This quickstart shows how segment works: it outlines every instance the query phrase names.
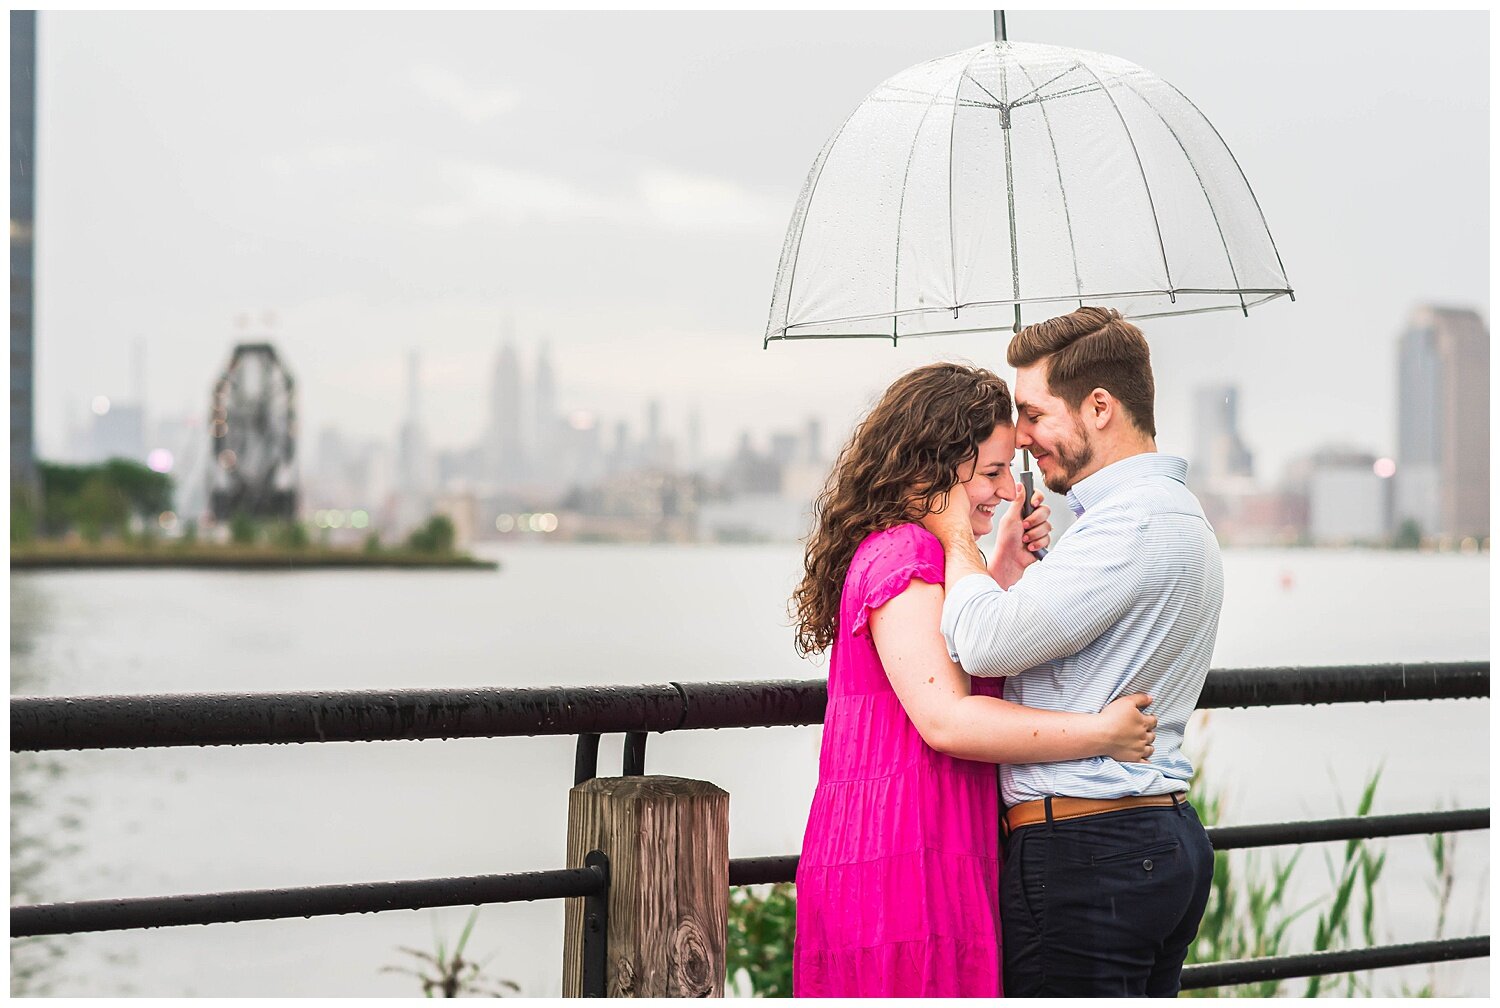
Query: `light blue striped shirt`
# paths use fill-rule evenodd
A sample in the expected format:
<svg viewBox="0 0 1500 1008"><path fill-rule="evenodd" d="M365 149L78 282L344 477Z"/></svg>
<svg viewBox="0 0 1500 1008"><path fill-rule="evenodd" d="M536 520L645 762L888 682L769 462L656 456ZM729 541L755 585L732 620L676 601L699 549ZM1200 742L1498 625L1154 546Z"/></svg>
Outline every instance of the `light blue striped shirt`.
<svg viewBox="0 0 1500 1008"><path fill-rule="evenodd" d="M1186 724L1197 703L1212 656L1222 601L1223 575L1218 545L1197 498L1185 487L1186 461L1154 452L1123 458L1076 483L1067 499L1078 518L1042 561L1028 566L1018 584L1005 591L986 575L971 575L948 588L941 626L951 656L972 676L1006 676L1005 699L1034 708L1095 713L1117 696L1138 692L1151 693L1158 723L1154 754L1149 764L1124 764L1105 757L1001 766L1002 796L1008 805L1049 795L1106 798L1185 790L1193 768L1181 749Z"/></svg>

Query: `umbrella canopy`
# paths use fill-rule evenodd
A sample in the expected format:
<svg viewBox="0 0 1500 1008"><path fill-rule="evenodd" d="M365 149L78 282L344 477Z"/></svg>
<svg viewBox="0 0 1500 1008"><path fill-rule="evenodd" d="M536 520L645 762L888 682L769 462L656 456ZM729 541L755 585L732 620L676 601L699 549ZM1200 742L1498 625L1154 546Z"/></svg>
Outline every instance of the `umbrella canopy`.
<svg viewBox="0 0 1500 1008"><path fill-rule="evenodd" d="M876 87L829 140L811 167L786 235L765 340L868 336L890 340L941 333L1009 329L1084 305L1112 305L1131 318L1248 308L1292 292L1259 205L1231 152L1210 122L1175 88L1133 63L1108 55L1045 45L999 41L913 66Z"/></svg>

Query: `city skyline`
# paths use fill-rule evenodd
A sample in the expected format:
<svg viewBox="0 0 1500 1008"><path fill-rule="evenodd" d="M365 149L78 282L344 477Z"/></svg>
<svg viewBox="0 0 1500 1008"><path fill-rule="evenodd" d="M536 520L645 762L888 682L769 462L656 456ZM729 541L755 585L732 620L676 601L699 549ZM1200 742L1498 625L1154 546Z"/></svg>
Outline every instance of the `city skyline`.
<svg viewBox="0 0 1500 1008"><path fill-rule="evenodd" d="M701 399L675 403L647 395L614 414L579 402L559 404L548 338L540 338L529 347L507 334L492 351L491 378L481 397L487 420L473 433L438 443L410 404L434 391L418 374L421 351L412 347L402 352L403 372L400 406L394 408L388 429L349 429L328 417L317 430L303 430L300 466L318 465L318 450L309 448L330 434L340 439L383 445L402 474L406 440L416 432L430 468L435 457L481 452L483 465L501 482L519 479L527 459L550 448L545 436L538 438L542 416L599 429L603 447L618 449L627 433L641 432L634 445L646 445L653 414L666 402L672 415L673 444L691 445L701 434ZM1225 479L1252 479L1268 486L1284 481L1310 456L1331 446L1342 446L1400 460L1402 432L1394 430L1385 442L1314 436L1274 454L1276 468L1254 462L1261 457L1240 420L1242 386L1232 381L1212 380L1184 390L1191 402L1191 419L1171 450L1191 461L1193 481L1207 488ZM147 411L142 394L143 354L138 340L132 355L131 395L110 399L105 416L100 416L100 396L82 405L70 419L67 447L49 456L60 461L97 461L114 454L139 457L168 446L163 432L191 423L202 426L207 412L169 416ZM769 445L779 431L811 421L826 428L825 415L810 407L802 417L790 417L780 424L748 418L711 452L686 450L698 463L682 466L690 472L706 462L721 463L742 449L747 437L759 437L761 446ZM1488 324L1470 309L1417 304L1393 330L1391 354L1395 360L1409 334L1411 314L1469 317L1487 332ZM852 422L834 430L826 455L830 462L852 429ZM180 465L174 470L179 479L185 477ZM139 441L138 450L124 450Z"/></svg>
<svg viewBox="0 0 1500 1008"><path fill-rule="evenodd" d="M820 416L832 445L895 374L940 356L1003 367L1003 335L922 341L897 348L820 344L759 348L778 249L800 183L817 149L864 93L905 66L986 40L988 12L933 15L100 15L45 12L39 20L37 319L37 424L42 458L56 453L91 398L129 388L131 344L145 340L152 418L202 412L207 388L237 339L232 319L245 308L276 311L273 339L300 380L306 434L328 425L390 439L401 423L408 349L422 348L430 445L450 451L472 441L486 423L486 387L507 317L525 348L548 341L559 409L636 416L643 398L699 409L703 453L731 453L741 429L767 416ZM1397 451L1395 347L1407 312L1426 301L1488 311L1487 222L1471 208L1486 205L1486 55L1481 14L1019 14L1012 18L1011 37L1109 51L1139 63L1183 89L1224 133L1263 205L1299 298L1237 316L1150 321L1164 450L1192 455L1192 389L1213 381L1239 386L1241 435L1264 475L1325 442L1348 442L1387 456ZM336 37L347 54L347 80L329 80L314 54ZM1397 82L1373 72L1396 53L1421 65ZM1368 124L1400 119L1406 140L1392 148ZM269 49L281 57L275 80L247 72ZM1332 72L1316 54L1336 44L1355 62ZM570 53L568 80L555 79L551 53ZM1187 45L1234 34L1242 46Z"/></svg>

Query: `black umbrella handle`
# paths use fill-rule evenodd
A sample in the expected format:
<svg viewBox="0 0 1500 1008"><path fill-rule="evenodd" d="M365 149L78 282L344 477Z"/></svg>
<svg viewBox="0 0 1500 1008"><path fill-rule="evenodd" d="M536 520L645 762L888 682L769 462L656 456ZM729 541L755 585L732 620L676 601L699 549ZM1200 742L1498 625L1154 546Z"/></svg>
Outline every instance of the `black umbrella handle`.
<svg viewBox="0 0 1500 1008"><path fill-rule="evenodd" d="M1020 479L1023 495L1021 512L1023 518L1028 517L1035 510L1032 504L1032 498L1034 493L1033 474L1029 469L1020 473ZM1045 558L1048 549L1043 548L1034 551L1035 557L1039 560Z"/></svg>

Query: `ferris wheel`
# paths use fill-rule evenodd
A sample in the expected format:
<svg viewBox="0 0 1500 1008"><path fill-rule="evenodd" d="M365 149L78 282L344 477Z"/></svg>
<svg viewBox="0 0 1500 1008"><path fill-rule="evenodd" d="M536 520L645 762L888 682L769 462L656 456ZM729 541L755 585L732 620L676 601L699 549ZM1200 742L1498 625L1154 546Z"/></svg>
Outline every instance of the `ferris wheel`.
<svg viewBox="0 0 1500 1008"><path fill-rule="evenodd" d="M215 385L210 412L211 451L209 462L210 511L220 521L237 514L260 518L292 519L297 505L295 450L297 428L294 380L269 343L243 343L236 346L227 367Z"/></svg>

